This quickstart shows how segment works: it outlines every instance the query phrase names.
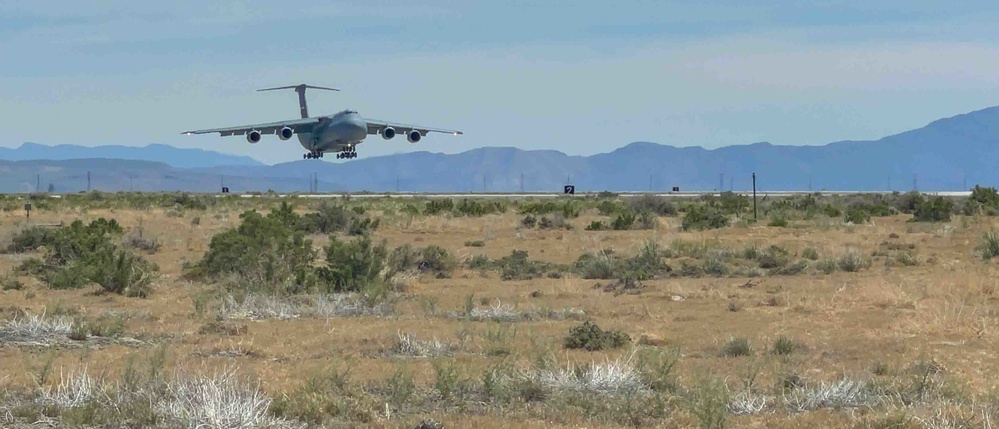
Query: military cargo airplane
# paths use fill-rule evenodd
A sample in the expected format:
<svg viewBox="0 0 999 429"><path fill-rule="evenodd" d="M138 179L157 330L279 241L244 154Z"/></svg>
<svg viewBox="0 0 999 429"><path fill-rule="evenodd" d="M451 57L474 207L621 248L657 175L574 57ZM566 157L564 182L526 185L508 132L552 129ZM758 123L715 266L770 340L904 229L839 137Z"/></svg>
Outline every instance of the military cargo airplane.
<svg viewBox="0 0 999 429"><path fill-rule="evenodd" d="M369 134L378 134L388 141L398 133L404 133L409 143L417 143L430 132L436 132L461 135L462 131L440 129L364 118L355 110L344 110L332 115L309 117L305 95L306 89L315 89L335 91L340 89L300 84L301 85L261 89L257 91L267 91L283 89L294 89L299 95L301 119L234 127L187 131L183 135L217 133L221 136L245 135L248 142L252 144L258 143L264 134L275 134L282 140L288 140L296 134L303 147L310 151L303 155L303 159L322 159L324 152L338 152L337 159L348 159L357 157L356 148Z"/></svg>

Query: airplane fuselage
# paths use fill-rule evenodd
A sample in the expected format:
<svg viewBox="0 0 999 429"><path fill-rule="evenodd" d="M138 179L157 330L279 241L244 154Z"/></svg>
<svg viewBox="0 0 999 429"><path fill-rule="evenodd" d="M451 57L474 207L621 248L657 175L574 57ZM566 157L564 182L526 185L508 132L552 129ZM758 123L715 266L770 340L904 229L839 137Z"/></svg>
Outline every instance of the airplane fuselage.
<svg viewBox="0 0 999 429"><path fill-rule="evenodd" d="M346 110L333 115L323 117L310 133L297 133L298 138L302 146L309 151L320 153L327 152L338 152L345 148L353 147L362 142L368 136L368 129L366 121L355 111Z"/></svg>
<svg viewBox="0 0 999 429"><path fill-rule="evenodd" d="M345 110L332 115L309 117L304 91L309 88L338 91L338 89L300 84L301 85L263 89L259 91L267 91L281 89L294 89L299 95L300 113L301 119L259 124L188 131L182 133L189 135L194 134L217 133L221 136L245 135L248 143L253 144L259 143L264 134L275 134L283 141L289 140L297 134L300 145L309 151L303 155L303 159L320 159L327 152L337 152L337 159L351 159L357 157L356 147L369 135L376 134L389 141L398 134L403 135L409 143L418 143L429 132L436 132L460 135L461 131L441 129L383 121L375 119L365 120L354 110Z"/></svg>

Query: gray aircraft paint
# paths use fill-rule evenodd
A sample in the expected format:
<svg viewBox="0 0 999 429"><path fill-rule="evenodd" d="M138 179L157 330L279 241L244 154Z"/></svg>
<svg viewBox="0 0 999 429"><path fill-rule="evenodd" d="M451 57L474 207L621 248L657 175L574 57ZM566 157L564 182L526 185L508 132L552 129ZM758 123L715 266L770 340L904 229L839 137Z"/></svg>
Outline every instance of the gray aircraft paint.
<svg viewBox="0 0 999 429"><path fill-rule="evenodd" d="M363 142L368 135L377 134L388 140L393 138L396 134L403 134L410 143L418 143L428 132L435 132L462 135L462 131L432 128L363 118L357 111L345 110L332 115L309 117L305 92L309 88L335 91L339 89L300 84L300 85L261 89L257 91L268 91L282 89L293 89L299 94L300 112L302 119L298 119L271 123L232 127L191 131L187 131L182 134L195 134L218 133L222 136L245 135L250 143L258 143L250 138L251 134L260 133L260 140L266 134L277 134L286 127L291 128L302 146L312 154L321 156L324 152L353 152L355 147Z"/></svg>

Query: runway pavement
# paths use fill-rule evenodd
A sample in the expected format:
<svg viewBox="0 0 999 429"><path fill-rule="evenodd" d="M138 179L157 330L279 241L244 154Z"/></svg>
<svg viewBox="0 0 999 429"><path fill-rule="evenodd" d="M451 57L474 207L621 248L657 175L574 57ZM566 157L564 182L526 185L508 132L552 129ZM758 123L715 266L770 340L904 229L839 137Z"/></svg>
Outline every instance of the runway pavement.
<svg viewBox="0 0 999 429"><path fill-rule="evenodd" d="M450 198L454 199L467 198L547 198L568 197L579 198L596 197L600 193L577 193L573 195L568 195L560 193L319 193L315 194L277 194L278 197L294 196L298 198L308 198L321 199L349 197L353 199L390 198ZM695 198L705 195L718 195L718 192L675 192L659 193L637 192L621 192L616 194L624 198L650 195L658 197L673 198ZM757 197L786 197L813 194L817 192L801 191L763 191L757 190ZM825 196L834 195L840 196L853 195L868 195L879 194L888 195L893 192L881 191L821 191L820 194ZM937 192L921 192L926 196L965 197L970 195L971 191L941 191ZM237 194L242 198L254 198L274 196L266 194ZM751 195L751 192L735 192L738 194Z"/></svg>

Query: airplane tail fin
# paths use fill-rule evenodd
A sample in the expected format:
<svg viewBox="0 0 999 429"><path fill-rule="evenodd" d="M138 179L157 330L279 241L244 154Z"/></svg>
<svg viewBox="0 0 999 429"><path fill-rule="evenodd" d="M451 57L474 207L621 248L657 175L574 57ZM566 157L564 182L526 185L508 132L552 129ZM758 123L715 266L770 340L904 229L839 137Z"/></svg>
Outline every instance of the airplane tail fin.
<svg viewBox="0 0 999 429"><path fill-rule="evenodd" d="M293 89L298 93L301 115L302 118L308 118L308 110L305 95L306 88L335 91L340 91L339 89L326 87L316 86L305 84L299 84L301 85L288 86L260 89L256 91L267 91L285 89Z"/></svg>

